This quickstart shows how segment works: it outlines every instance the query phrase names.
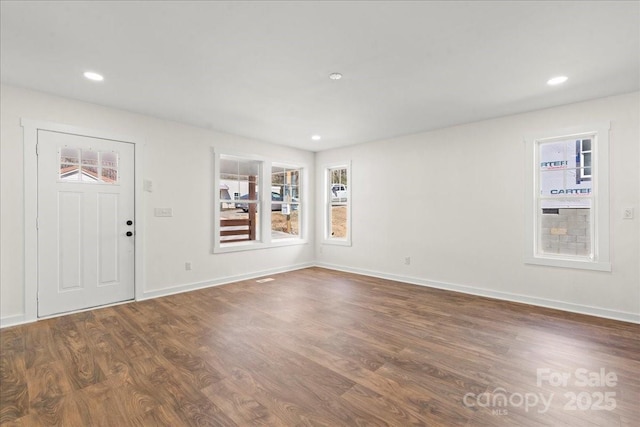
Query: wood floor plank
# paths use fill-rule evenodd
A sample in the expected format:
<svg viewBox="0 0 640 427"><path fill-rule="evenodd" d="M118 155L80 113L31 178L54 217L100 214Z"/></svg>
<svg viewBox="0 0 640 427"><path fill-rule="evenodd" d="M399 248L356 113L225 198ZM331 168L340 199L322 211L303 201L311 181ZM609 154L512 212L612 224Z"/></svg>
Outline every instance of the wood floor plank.
<svg viewBox="0 0 640 427"><path fill-rule="evenodd" d="M164 426L168 427L179 426L183 424L183 422L173 409L165 405L162 405L151 410L138 417L129 418L127 425L138 427L157 426Z"/></svg>
<svg viewBox="0 0 640 427"><path fill-rule="evenodd" d="M39 365L48 363L59 358L50 327L51 321L46 320L33 325L29 328L25 328L25 332L24 336L25 342L25 360L27 368L35 367Z"/></svg>
<svg viewBox="0 0 640 427"><path fill-rule="evenodd" d="M80 389L90 385L98 383L106 379L104 374L96 362L93 352L93 348L89 344L79 332L75 324L73 315L59 318L52 328L52 338L55 344L61 359L65 361L64 367L68 378L75 389Z"/></svg>
<svg viewBox="0 0 640 427"><path fill-rule="evenodd" d="M374 414L389 425L408 426L425 426L430 425L427 420L404 405L396 402L381 394L375 392L359 384L357 384L350 390L341 396L342 399L349 402L364 411Z"/></svg>
<svg viewBox="0 0 640 427"><path fill-rule="evenodd" d="M29 403L31 408L47 407L51 401L55 401L68 394L74 389L69 381L65 371L63 362L59 361L55 361L45 364L40 364L27 370L26 376L29 394Z"/></svg>
<svg viewBox="0 0 640 427"><path fill-rule="evenodd" d="M262 284L251 280L161 298L112 306L0 330L0 425L5 426L315 426L512 426L635 426L640 422L640 326L632 324L417 286L314 267L271 276L276 280ZM602 369L616 374L616 385L575 386L577 368L596 374ZM615 409L567 409L567 393L581 394L580 405L592 404L605 391L615 400ZM518 404L518 396L533 394L551 399L545 411ZM567 384L538 383L538 369L571 376ZM505 395L516 397L503 405Z"/></svg>
<svg viewBox="0 0 640 427"><path fill-rule="evenodd" d="M0 424L18 419L29 414L29 397L26 370L24 357L24 353L16 350L16 347L11 346L12 350L0 354ZM16 342L15 338L11 338L11 344Z"/></svg>
<svg viewBox="0 0 640 427"><path fill-rule="evenodd" d="M211 385L202 390L203 393L232 419L238 426L247 425L269 426L280 425L285 425L281 420L277 420L274 415L270 413L268 409L256 400L250 395L242 393L231 384L229 379L227 379Z"/></svg>

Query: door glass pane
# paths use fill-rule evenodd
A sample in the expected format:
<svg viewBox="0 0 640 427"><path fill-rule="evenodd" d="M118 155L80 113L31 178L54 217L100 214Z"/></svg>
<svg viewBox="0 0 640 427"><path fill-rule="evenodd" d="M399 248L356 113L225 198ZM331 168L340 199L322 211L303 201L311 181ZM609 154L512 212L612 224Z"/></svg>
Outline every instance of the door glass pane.
<svg viewBox="0 0 640 427"><path fill-rule="evenodd" d="M101 181L107 183L113 183L117 182L118 178L118 173L117 169L103 167L102 170L101 177Z"/></svg>
<svg viewBox="0 0 640 427"><path fill-rule="evenodd" d="M117 152L101 152L76 148L64 147L59 149L60 159L59 179L66 182L99 183L113 184L118 182L118 162L119 156Z"/></svg>
<svg viewBox="0 0 640 427"><path fill-rule="evenodd" d="M114 152L101 152L101 165L104 167L118 168L118 154Z"/></svg>
<svg viewBox="0 0 640 427"><path fill-rule="evenodd" d="M59 169L59 179L65 181L78 181L79 177L79 150L75 148L64 147L59 149L60 154Z"/></svg>
<svg viewBox="0 0 640 427"><path fill-rule="evenodd" d="M100 178L101 182L109 184L113 184L118 182L118 163L119 157L117 152L99 152L100 159L100 163L101 169Z"/></svg>
<svg viewBox="0 0 640 427"><path fill-rule="evenodd" d="M63 163L70 163L79 164L79 150L75 148L71 148L65 147L60 149L60 162Z"/></svg>
<svg viewBox="0 0 640 427"><path fill-rule="evenodd" d="M82 164L85 165L98 165L98 152L94 151L86 150L82 150Z"/></svg>
<svg viewBox="0 0 640 427"><path fill-rule="evenodd" d="M64 181L78 181L79 177L79 165L75 164L70 164L62 163L60 166L60 171L59 178Z"/></svg>

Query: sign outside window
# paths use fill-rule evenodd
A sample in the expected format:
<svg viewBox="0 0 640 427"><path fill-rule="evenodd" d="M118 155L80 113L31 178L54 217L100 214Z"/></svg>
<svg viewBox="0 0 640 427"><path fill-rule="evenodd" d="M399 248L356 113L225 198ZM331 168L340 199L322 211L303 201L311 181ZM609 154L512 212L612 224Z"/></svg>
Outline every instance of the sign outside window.
<svg viewBox="0 0 640 427"><path fill-rule="evenodd" d="M540 179L539 186L542 208L591 208L592 184L591 145L592 137L584 138L541 143L539 147L540 151L539 174Z"/></svg>

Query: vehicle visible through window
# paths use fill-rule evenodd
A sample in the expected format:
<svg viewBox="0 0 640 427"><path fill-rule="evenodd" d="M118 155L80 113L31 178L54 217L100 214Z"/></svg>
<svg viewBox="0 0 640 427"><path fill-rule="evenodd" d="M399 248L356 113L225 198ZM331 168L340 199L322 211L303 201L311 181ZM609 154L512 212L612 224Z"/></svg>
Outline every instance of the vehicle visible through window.
<svg viewBox="0 0 640 427"><path fill-rule="evenodd" d="M348 186L349 186L349 170L348 165L326 168L326 181L328 186L326 194L326 226L325 241L344 244L348 244L350 235L349 226L349 212L350 206Z"/></svg>
<svg viewBox="0 0 640 427"><path fill-rule="evenodd" d="M219 190L220 194L220 244L225 244L260 240L259 226L260 201L259 195L260 191L260 177L261 162L229 156L220 156ZM242 207L238 207L236 200L232 198L230 194L246 194Z"/></svg>
<svg viewBox="0 0 640 427"><path fill-rule="evenodd" d="M300 168L273 165L271 169L271 235L272 239L283 239L295 237L300 237L301 231L301 184L300 180L301 172Z"/></svg>
<svg viewBox="0 0 640 427"><path fill-rule="evenodd" d="M214 184L217 188L216 200L213 252L228 252L304 243L303 188L302 183L303 167L273 163L265 159L247 157L243 155L221 154L214 152L214 166L216 170Z"/></svg>

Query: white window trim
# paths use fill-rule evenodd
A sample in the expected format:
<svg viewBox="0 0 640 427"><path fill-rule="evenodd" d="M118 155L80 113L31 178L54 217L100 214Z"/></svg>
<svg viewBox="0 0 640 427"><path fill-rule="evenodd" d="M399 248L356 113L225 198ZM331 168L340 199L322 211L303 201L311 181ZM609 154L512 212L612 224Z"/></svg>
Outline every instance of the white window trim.
<svg viewBox="0 0 640 427"><path fill-rule="evenodd" d="M322 169L323 177L323 185L324 189L322 194L323 198L323 214L324 218L323 237L322 244L345 246L352 246L352 223L351 219L352 215L352 168L351 161L343 161L324 165ZM330 192L331 194L330 185L331 187L329 170L346 167L347 171L347 184L346 188L347 194L347 236L344 238L334 238L330 237L331 223L331 216L330 211L331 205Z"/></svg>
<svg viewBox="0 0 640 427"><path fill-rule="evenodd" d="M227 253L287 246L308 244L309 209L306 205L308 189L307 180L308 167L304 164L288 163L258 155L254 155L236 151L212 148L212 180L214 186L211 191L213 195L211 208L213 212L213 220L211 237L212 241L212 253ZM220 244L220 194L219 190L220 180L219 168L221 155L262 162L259 178L260 194L259 192L260 241L243 242ZM301 219L300 235L289 238L272 239L271 232L271 170L273 165L284 167L300 169L300 186L301 190L300 205L302 214ZM268 209L263 208L268 205Z"/></svg>
<svg viewBox="0 0 640 427"><path fill-rule="evenodd" d="M583 142L581 139L580 146L580 165L584 168L580 169L580 177L581 179L586 178L592 178L592 171L591 166L589 166L590 170L590 172L588 175L584 173L585 155L586 153L591 154L593 153L592 149L588 150L583 150Z"/></svg>
<svg viewBox="0 0 640 427"><path fill-rule="evenodd" d="M610 250L609 173L609 138L610 122L606 122L532 134L525 137L526 156L525 171L525 234L524 263L529 264L603 271L611 271ZM594 232L592 237L594 250L593 259L580 259L561 255L539 254L536 246L539 229L537 210L538 167L539 157L538 143L548 140L576 137L590 133L596 135L596 139L592 143L592 166L596 176L592 183L593 202L592 217L593 228Z"/></svg>

